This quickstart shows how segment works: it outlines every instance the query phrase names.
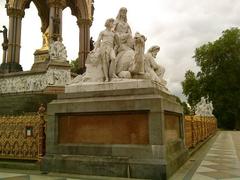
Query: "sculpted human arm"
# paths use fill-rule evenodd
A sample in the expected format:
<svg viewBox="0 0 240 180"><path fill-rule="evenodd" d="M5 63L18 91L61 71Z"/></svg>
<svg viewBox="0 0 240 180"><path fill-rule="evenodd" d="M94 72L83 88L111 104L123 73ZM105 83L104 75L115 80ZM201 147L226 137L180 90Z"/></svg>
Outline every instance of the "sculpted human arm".
<svg viewBox="0 0 240 180"><path fill-rule="evenodd" d="M159 68L159 64L156 62L156 58L155 60L152 56L152 58L150 58L150 62L151 66L154 70L157 70Z"/></svg>
<svg viewBox="0 0 240 180"><path fill-rule="evenodd" d="M132 32L130 26L128 25L127 33L130 35L132 35Z"/></svg>
<svg viewBox="0 0 240 180"><path fill-rule="evenodd" d="M99 35L99 36L95 44L95 48L93 49L96 49L100 47L100 44L103 37L103 33L102 31Z"/></svg>

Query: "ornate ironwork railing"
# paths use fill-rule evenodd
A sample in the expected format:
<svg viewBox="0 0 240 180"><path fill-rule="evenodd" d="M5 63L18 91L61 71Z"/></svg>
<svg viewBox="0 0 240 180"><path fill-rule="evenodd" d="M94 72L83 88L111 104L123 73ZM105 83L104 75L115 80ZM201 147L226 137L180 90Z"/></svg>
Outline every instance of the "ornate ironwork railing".
<svg viewBox="0 0 240 180"><path fill-rule="evenodd" d="M45 143L45 124L43 116L37 115L25 115L23 116L0 116L0 159L11 159L34 160L39 160L44 155Z"/></svg>
<svg viewBox="0 0 240 180"><path fill-rule="evenodd" d="M192 148L196 146L199 142L203 141L213 134L217 131L217 119L213 116L186 116L184 117L185 131L185 144L187 148Z"/></svg>

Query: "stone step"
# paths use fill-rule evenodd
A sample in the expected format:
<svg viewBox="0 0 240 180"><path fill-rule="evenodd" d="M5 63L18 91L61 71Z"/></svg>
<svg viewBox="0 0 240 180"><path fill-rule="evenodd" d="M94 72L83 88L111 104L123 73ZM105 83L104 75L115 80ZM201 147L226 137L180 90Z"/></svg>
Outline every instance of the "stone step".
<svg viewBox="0 0 240 180"><path fill-rule="evenodd" d="M28 175L20 175L20 176L6 177L0 178L0 180L30 180Z"/></svg>
<svg viewBox="0 0 240 180"><path fill-rule="evenodd" d="M16 177L13 173L11 177L5 177L1 178L0 176L0 180L44 180L42 179L47 180L66 180L69 178L59 177L48 177L44 176L32 175L16 175ZM9 174L8 176L10 176Z"/></svg>
<svg viewBox="0 0 240 180"><path fill-rule="evenodd" d="M27 180L66 180L69 178L61 177L51 177L39 175L29 175L29 179ZM77 179L72 179L75 180Z"/></svg>
<svg viewBox="0 0 240 180"><path fill-rule="evenodd" d="M39 170L40 168L40 166L38 162L36 161L26 161L10 160L0 160L0 168L11 169L29 170Z"/></svg>

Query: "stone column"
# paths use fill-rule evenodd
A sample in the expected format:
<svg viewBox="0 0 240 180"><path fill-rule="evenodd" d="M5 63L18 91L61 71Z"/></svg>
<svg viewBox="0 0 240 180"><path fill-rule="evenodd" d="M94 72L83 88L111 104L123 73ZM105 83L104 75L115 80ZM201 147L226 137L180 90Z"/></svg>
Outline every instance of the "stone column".
<svg viewBox="0 0 240 180"><path fill-rule="evenodd" d="M78 22L79 30L79 59L78 57L79 63L79 68L82 73L85 71L85 62L88 54L90 50L90 27L92 23L92 21L88 19L78 19L77 24Z"/></svg>
<svg viewBox="0 0 240 180"><path fill-rule="evenodd" d="M7 53L6 55L7 50L3 50L3 55L2 60L3 58L2 63L5 64L6 63L6 59Z"/></svg>
<svg viewBox="0 0 240 180"><path fill-rule="evenodd" d="M7 13L9 17L9 39L8 50L7 63L19 64L20 58L21 39L21 29L22 19L24 16L24 12L23 10L15 9L9 9L8 8Z"/></svg>
<svg viewBox="0 0 240 180"><path fill-rule="evenodd" d="M62 41L62 11L66 4L65 0L48 0L48 4L50 8L49 23L49 30L50 44L52 41L56 41L58 40Z"/></svg>

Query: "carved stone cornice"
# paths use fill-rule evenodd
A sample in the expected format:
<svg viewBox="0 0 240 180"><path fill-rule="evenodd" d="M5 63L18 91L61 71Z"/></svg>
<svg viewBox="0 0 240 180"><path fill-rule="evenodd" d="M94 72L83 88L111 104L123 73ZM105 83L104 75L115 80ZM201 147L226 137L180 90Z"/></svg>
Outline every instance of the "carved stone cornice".
<svg viewBox="0 0 240 180"><path fill-rule="evenodd" d="M92 20L90 19L79 19L78 18L77 23L79 27L86 25L87 25L91 26L92 24Z"/></svg>
<svg viewBox="0 0 240 180"><path fill-rule="evenodd" d="M24 17L25 13L24 10L20 9L10 8L7 9L7 14L8 16L21 17L21 18Z"/></svg>
<svg viewBox="0 0 240 180"><path fill-rule="evenodd" d="M65 6L66 8L66 0L47 0L47 2L50 8L51 7L57 7L63 9Z"/></svg>

